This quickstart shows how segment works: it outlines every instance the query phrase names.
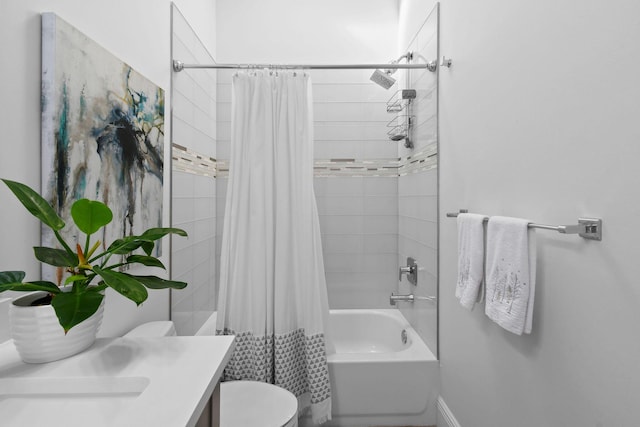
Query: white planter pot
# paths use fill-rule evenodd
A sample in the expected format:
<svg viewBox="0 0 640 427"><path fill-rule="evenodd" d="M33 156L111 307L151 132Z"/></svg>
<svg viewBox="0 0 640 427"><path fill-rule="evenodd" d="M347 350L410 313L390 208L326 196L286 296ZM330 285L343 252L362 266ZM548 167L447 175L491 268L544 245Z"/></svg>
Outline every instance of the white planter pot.
<svg viewBox="0 0 640 427"><path fill-rule="evenodd" d="M9 312L12 338L18 352L23 361L27 363L45 363L69 357L86 349L93 344L102 321L104 310L104 298L96 313L86 320L70 329L66 335L56 316L54 309L51 305L35 306L30 306L31 302L45 296L46 292L37 292L18 298L12 302Z"/></svg>

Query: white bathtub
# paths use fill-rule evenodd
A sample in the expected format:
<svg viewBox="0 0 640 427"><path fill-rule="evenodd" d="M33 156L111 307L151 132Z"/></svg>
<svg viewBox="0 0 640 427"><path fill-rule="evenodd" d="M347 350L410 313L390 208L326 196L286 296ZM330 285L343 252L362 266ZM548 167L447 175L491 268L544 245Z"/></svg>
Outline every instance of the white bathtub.
<svg viewBox="0 0 640 427"><path fill-rule="evenodd" d="M330 310L330 333L337 352L328 356L328 362L332 388L332 421L323 425L327 427L397 426L408 425L428 426L436 424L436 402L439 390L438 361L408 322L397 309L349 309L345 310ZM215 313L196 334L207 335L215 333ZM309 417L302 417L299 426L304 427L312 425ZM407 340L404 344L401 338L402 330L406 330Z"/></svg>
<svg viewBox="0 0 640 427"><path fill-rule="evenodd" d="M436 402L439 390L439 365L434 355L407 321L397 309L350 309L346 310L331 310L330 321L330 333L337 352L329 356L328 360L332 389L332 408L333 420L326 426L389 426L412 425L428 426L436 424ZM402 342L401 336L403 329L408 334L406 343Z"/></svg>

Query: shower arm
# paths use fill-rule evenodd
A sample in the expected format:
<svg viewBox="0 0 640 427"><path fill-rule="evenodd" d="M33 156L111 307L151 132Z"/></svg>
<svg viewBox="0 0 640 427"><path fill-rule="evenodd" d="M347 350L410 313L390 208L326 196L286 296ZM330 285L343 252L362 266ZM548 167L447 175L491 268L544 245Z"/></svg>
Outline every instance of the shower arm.
<svg viewBox="0 0 640 427"><path fill-rule="evenodd" d="M402 59L406 59L406 65L415 65L410 63L414 58L413 52L409 51L392 62L384 68L384 72L389 75L393 75L399 68L414 68L412 67L401 67L399 63ZM424 66L419 68L425 68L431 72L435 72L437 69L438 61L432 60L425 64L419 64Z"/></svg>
<svg viewBox="0 0 640 427"><path fill-rule="evenodd" d="M398 64L402 59L406 59L406 62L408 65L413 58L413 52L408 52L406 53L390 63L390 65L385 68L385 71L389 74L393 74L396 70L397 72L397 68L392 68L389 66L394 65L398 65ZM425 68L429 68L429 63L428 65L427 63Z"/></svg>

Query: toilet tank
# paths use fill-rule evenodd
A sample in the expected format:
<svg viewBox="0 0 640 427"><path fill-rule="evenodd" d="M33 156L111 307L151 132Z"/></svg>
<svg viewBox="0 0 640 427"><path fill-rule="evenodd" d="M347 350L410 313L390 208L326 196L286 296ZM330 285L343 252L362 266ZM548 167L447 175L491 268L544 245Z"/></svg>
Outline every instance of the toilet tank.
<svg viewBox="0 0 640 427"><path fill-rule="evenodd" d="M124 335L124 337L153 337L176 336L176 332L175 327L172 321L155 321L142 324L136 327L129 332Z"/></svg>

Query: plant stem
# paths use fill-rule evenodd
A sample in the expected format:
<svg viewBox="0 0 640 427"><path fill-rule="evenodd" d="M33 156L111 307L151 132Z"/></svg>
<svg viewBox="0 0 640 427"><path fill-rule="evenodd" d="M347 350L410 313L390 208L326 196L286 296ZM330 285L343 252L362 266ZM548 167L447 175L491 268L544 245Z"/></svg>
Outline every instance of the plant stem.
<svg viewBox="0 0 640 427"><path fill-rule="evenodd" d="M86 240L85 244L84 253L85 257L88 256L89 250L90 240L90 236L88 233L86 236Z"/></svg>
<svg viewBox="0 0 640 427"><path fill-rule="evenodd" d="M84 284L83 289L86 289L91 282L96 276L96 274L94 273L87 276L87 281L84 281Z"/></svg>
<svg viewBox="0 0 640 427"><path fill-rule="evenodd" d="M73 251L71 249L68 245L64 240L57 230L53 230L55 235L57 239L61 244L67 252L68 254L72 256L76 256L77 254Z"/></svg>
<svg viewBox="0 0 640 427"><path fill-rule="evenodd" d="M101 266L102 269L107 270L112 270L118 267L119 267L130 264L128 263L130 262L122 262L124 263L119 263L112 265L111 265L107 267Z"/></svg>
<svg viewBox="0 0 640 427"><path fill-rule="evenodd" d="M103 261L102 262L100 266L100 268L104 268L105 266L108 262L113 254L111 253L105 252L107 255Z"/></svg>
<svg viewBox="0 0 640 427"><path fill-rule="evenodd" d="M107 251L103 251L105 252L100 253L97 255L86 261L90 264L91 264L95 261L99 259L110 252Z"/></svg>

